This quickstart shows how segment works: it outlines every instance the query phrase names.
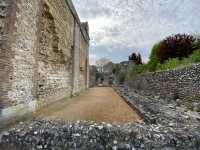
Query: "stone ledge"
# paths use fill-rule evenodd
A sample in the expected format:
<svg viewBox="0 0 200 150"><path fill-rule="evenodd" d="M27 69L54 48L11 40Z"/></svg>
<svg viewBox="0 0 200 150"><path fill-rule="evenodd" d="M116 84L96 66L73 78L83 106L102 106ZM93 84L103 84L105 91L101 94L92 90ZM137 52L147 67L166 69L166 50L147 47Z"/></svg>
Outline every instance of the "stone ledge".
<svg viewBox="0 0 200 150"><path fill-rule="evenodd" d="M72 14L74 18L78 24L80 28L81 32L81 33L86 41L89 42L90 39L88 31L84 28L83 29L82 22L81 23L80 19L74 6L74 5L71 0L65 0L66 3Z"/></svg>

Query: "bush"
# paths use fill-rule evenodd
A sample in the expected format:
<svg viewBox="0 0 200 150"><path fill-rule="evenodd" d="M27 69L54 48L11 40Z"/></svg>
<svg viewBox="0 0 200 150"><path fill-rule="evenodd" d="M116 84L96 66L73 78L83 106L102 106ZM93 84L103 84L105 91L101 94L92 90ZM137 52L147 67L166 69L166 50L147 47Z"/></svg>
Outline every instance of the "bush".
<svg viewBox="0 0 200 150"><path fill-rule="evenodd" d="M158 61L156 54L156 50L159 48L160 44L161 43L158 43L154 45L151 51L150 58L149 56L149 61L147 65L148 65L148 70L151 71L155 71L157 67Z"/></svg>
<svg viewBox="0 0 200 150"><path fill-rule="evenodd" d="M176 58L172 58L174 59L170 59L166 61L165 62L164 64L160 64L160 62L157 66L157 70L164 70L176 68L177 66L181 64L181 60L180 60Z"/></svg>
<svg viewBox="0 0 200 150"><path fill-rule="evenodd" d="M196 50L191 54L189 58L190 60L190 62L195 63L200 62L200 49L199 49L197 50Z"/></svg>
<svg viewBox="0 0 200 150"><path fill-rule="evenodd" d="M194 51L195 50L200 49L200 38L197 38L193 43L192 47Z"/></svg>
<svg viewBox="0 0 200 150"><path fill-rule="evenodd" d="M127 78L130 78L138 74L144 73L149 71L148 70L147 65L143 64L144 65L133 65L129 66L127 76Z"/></svg>
<svg viewBox="0 0 200 150"><path fill-rule="evenodd" d="M187 57L193 52L194 48L193 41L194 43L195 39L193 36L185 34L175 34L177 35L167 37L167 38L160 42L160 44L156 50L156 55L159 62L160 63L162 64L167 60L171 58L177 58L181 60L182 58Z"/></svg>
<svg viewBox="0 0 200 150"><path fill-rule="evenodd" d="M124 83L124 82L126 78L126 73L124 72L120 72L118 76L118 80L120 83Z"/></svg>
<svg viewBox="0 0 200 150"><path fill-rule="evenodd" d="M120 65L118 64L114 64L113 67L113 71L112 69L113 74L119 74L121 69Z"/></svg>

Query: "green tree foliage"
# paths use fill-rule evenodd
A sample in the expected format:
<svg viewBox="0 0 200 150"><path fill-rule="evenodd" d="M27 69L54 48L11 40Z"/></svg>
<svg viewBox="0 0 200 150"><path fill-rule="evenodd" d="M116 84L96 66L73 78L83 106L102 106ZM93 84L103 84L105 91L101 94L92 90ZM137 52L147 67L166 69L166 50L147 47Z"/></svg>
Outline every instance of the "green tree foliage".
<svg viewBox="0 0 200 150"><path fill-rule="evenodd" d="M112 69L113 74L119 74L119 73L121 69L119 64L114 64L113 67L113 71Z"/></svg>
<svg viewBox="0 0 200 150"><path fill-rule="evenodd" d="M137 53L139 54L133 53L129 56L129 61L131 61L135 64L138 65L142 64L142 59L141 54Z"/></svg>
<svg viewBox="0 0 200 150"><path fill-rule="evenodd" d="M124 82L126 78L126 72L120 72L118 76L118 79L120 83L124 83Z"/></svg>
<svg viewBox="0 0 200 150"><path fill-rule="evenodd" d="M194 51L195 50L196 50L200 49L200 38L197 38L193 43L192 47Z"/></svg>
<svg viewBox="0 0 200 150"><path fill-rule="evenodd" d="M187 66L187 65L200 62L200 38L198 38L194 40L193 36L188 35L184 34L176 34L178 35L168 37L164 40L160 42L155 44L152 48L148 64L129 65L128 70L126 73L122 72L120 68L120 65L116 65L113 70L113 73L120 74L120 79L123 80L126 78L129 79L134 76L140 74L148 72L152 72L160 70L164 70L176 68L182 66ZM139 56L134 53L130 56L136 60L137 56ZM162 51L164 51L159 54L157 53L162 50ZM133 60L130 57L129 58L129 60Z"/></svg>
<svg viewBox="0 0 200 150"><path fill-rule="evenodd" d="M157 67L158 61L156 54L156 50L160 47L160 43L156 43L153 47L151 51L150 57L149 58L148 67L149 71L155 71Z"/></svg>
<svg viewBox="0 0 200 150"><path fill-rule="evenodd" d="M173 59L170 59L164 62L166 63L162 64L158 63L157 66L157 70L164 70L176 68L177 66L181 64L181 60L180 60L176 58L171 58Z"/></svg>
<svg viewBox="0 0 200 150"><path fill-rule="evenodd" d="M134 76L138 74L139 74L143 73L148 72L148 65L144 64L140 64L142 65L133 65L129 66L127 76L128 80L129 79Z"/></svg>
<svg viewBox="0 0 200 150"><path fill-rule="evenodd" d="M195 63L200 62L200 49L196 50L191 54L193 55L190 55L189 60L191 62Z"/></svg>
<svg viewBox="0 0 200 150"><path fill-rule="evenodd" d="M115 76L120 83L124 83L124 82L126 78L126 72L122 69L121 68L120 64L114 64L113 69L112 71Z"/></svg>

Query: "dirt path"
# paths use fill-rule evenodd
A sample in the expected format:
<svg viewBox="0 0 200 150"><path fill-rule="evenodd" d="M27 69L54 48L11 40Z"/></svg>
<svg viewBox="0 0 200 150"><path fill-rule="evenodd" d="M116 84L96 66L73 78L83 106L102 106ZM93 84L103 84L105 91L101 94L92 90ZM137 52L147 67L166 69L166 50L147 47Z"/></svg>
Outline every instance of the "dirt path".
<svg viewBox="0 0 200 150"><path fill-rule="evenodd" d="M120 96L118 96L116 92L111 88L99 87L101 88L93 88L91 89L83 95L76 97L73 98L69 100L64 100L54 103L54 104L42 109L36 113L36 117L40 117L50 119L60 119L68 121L87 120L99 122L120 123L124 123L131 122L140 121L140 117L124 102Z"/></svg>

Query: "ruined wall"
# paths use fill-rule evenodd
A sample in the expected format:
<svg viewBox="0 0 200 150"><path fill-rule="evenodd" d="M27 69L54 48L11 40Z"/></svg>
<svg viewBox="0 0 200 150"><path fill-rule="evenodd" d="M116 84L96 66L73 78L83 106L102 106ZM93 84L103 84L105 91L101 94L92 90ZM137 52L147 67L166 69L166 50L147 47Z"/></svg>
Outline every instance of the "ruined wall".
<svg viewBox="0 0 200 150"><path fill-rule="evenodd" d="M0 109L7 106L10 102L9 98L8 97L8 90L9 90L11 85L10 82L10 78L9 78L12 74L12 65L10 60L11 60L13 54L10 47L8 43L9 33L10 30L9 29L11 25L11 23L9 27L8 23L11 17L11 1L7 0L1 0L0 3Z"/></svg>
<svg viewBox="0 0 200 150"><path fill-rule="evenodd" d="M79 26L76 22L75 24L74 33L75 37L74 35L74 49L73 56L74 54L73 59L74 57L73 62L74 67L73 74L73 95L74 95L78 94L80 90L79 88L79 84L80 68L80 40L81 34Z"/></svg>
<svg viewBox="0 0 200 150"><path fill-rule="evenodd" d="M37 18L39 11L39 1L26 0L22 0L18 2L17 3L16 8L17 6L16 16L15 27L13 34L14 38L15 38L11 48L14 54L14 56L11 61L13 69L12 84L10 91L8 93L10 101L11 99L12 101L12 105L22 104L31 102L35 99L34 76L36 64L36 60L35 58L37 46Z"/></svg>
<svg viewBox="0 0 200 150"><path fill-rule="evenodd" d="M95 82L97 82L96 79L97 81L96 76L97 76L96 73L97 75L97 70L96 66L90 66L90 75L89 76L90 80L89 78L90 83L89 86L92 87L96 86L97 83Z"/></svg>
<svg viewBox="0 0 200 150"><path fill-rule="evenodd" d="M80 90L82 91L86 89L88 85L87 79L88 77L87 78L88 72L88 56L87 58L88 52L88 46L83 36L81 36L80 43L80 71L79 86Z"/></svg>
<svg viewBox="0 0 200 150"><path fill-rule="evenodd" d="M84 75L80 77L80 59L84 61L88 58L89 40L88 28L82 28L81 23L73 5L71 0L60 0L59 2L56 0L39 0L35 1L31 0L1 0L0 3L0 79L0 118L6 115L10 117L15 114L25 113L29 111L32 112L42 103L47 103L71 96L73 92L78 93L87 86L88 80L87 82L88 75L86 71ZM85 70L88 70L89 66L85 63L83 63ZM83 54L83 58L79 57Z"/></svg>
<svg viewBox="0 0 200 150"><path fill-rule="evenodd" d="M168 100L177 101L185 103L189 108L193 109L193 104L199 103L200 95L200 64L196 65L194 65L187 67L168 71L164 71L139 75L135 77L129 81L129 86L138 91L148 96L149 95L159 96L161 98Z"/></svg>
<svg viewBox="0 0 200 150"><path fill-rule="evenodd" d="M37 25L38 5L38 1L25 0L17 1L4 0L0 2L1 15L0 19L1 29L1 42L0 46L1 50L0 62L1 68L1 87L0 91L1 95L0 99L2 103L3 108L17 105L23 103L28 103L34 99L34 93L35 95L33 79L34 78L35 58L36 41L37 39L36 34L37 28L36 23Z"/></svg>
<svg viewBox="0 0 200 150"><path fill-rule="evenodd" d="M38 87L37 94L40 99L60 99L67 96L70 96L72 91L72 54L74 23L74 19L69 9L66 9L66 5L65 1L60 1L59 3L55 0L46 0L42 5L42 13L40 21L39 43L38 66Z"/></svg>

